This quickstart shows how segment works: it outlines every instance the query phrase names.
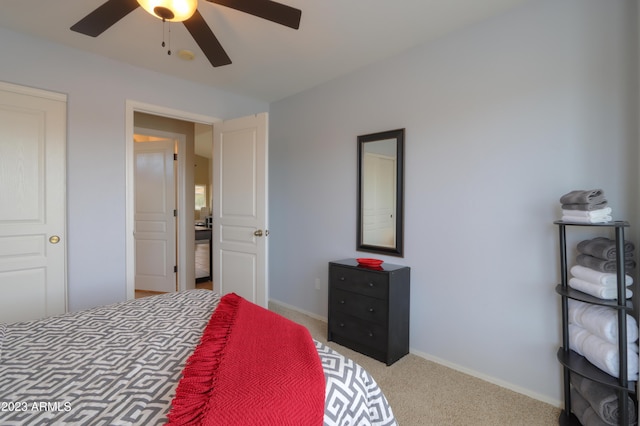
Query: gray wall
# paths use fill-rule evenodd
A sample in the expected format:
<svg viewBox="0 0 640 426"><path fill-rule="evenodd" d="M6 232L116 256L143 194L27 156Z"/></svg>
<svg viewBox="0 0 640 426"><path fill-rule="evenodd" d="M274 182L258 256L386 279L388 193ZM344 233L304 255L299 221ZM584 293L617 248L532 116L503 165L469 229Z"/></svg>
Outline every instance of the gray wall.
<svg viewBox="0 0 640 426"><path fill-rule="evenodd" d="M68 94L67 192L68 226L68 289L69 306L72 311L126 299L125 281L125 102L129 100L221 119L237 117L269 110L268 104L211 88L158 74L26 36L0 28L0 80Z"/></svg>
<svg viewBox="0 0 640 426"><path fill-rule="evenodd" d="M327 261L372 255L355 251L356 197L356 135L405 127L406 131L405 258L374 256L412 267L411 348L416 353L556 405L561 399L560 367L555 354L560 342L559 299L553 289L559 281L557 230L552 222L560 218L559 197L573 189L603 188L616 218L635 222L637 197L637 3L630 0L540 0L403 54L270 105L270 274L271 298L324 318L327 312ZM323 284L320 292L313 287L317 277Z"/></svg>

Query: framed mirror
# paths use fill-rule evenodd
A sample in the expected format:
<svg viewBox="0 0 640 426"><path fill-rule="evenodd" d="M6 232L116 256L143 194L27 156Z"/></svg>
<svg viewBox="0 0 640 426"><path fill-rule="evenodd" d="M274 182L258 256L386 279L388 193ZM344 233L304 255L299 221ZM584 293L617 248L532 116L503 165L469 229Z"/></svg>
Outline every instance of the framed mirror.
<svg viewBox="0 0 640 426"><path fill-rule="evenodd" d="M403 233L404 141L405 128L358 136L358 191L357 228L357 245L356 250L402 257L403 253Z"/></svg>

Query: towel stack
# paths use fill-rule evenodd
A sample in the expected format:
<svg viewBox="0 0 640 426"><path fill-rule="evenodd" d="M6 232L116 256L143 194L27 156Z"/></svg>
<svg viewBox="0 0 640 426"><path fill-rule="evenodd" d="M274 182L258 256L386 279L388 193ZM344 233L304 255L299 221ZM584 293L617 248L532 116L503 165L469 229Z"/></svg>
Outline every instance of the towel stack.
<svg viewBox="0 0 640 426"><path fill-rule="evenodd" d="M589 304L575 300L569 299L569 339L570 349L583 356L595 366L614 377L620 377L618 337L618 314L616 310L609 307ZM627 379L634 381L638 379L638 370L639 352L637 343L638 337L638 329L637 320L627 313L626 318L627 333L625 337L627 341Z"/></svg>
<svg viewBox="0 0 640 426"><path fill-rule="evenodd" d="M619 377L618 314L617 310L606 306L590 304L571 299L569 299L569 336L570 348L586 358L594 365L614 377ZM618 299L617 252L617 241L602 237L581 241L577 246L578 255L576 259L577 264L570 268L569 287L600 299L611 300ZM628 380L638 380L638 326L636 320L627 313L627 335L623 337L627 340ZM625 241L623 259L626 272L635 269L634 253L635 247L633 243ZM633 297L633 291L629 288L634 282L633 277L625 272L624 281L624 299Z"/></svg>
<svg viewBox="0 0 640 426"><path fill-rule="evenodd" d="M591 190L574 190L564 195L559 199L562 206L562 221L582 223L606 223L612 221L612 209L607 206L608 202L605 198L603 190L599 189Z"/></svg>
<svg viewBox="0 0 640 426"><path fill-rule="evenodd" d="M587 281L609 287L615 288L617 267L617 254L616 241L605 237L599 237L581 241L577 246L578 254L576 258L576 264L595 272L590 275ZM624 241L623 247L624 255L622 258L627 273L631 272L635 269L636 265L634 258L635 245L629 241ZM604 297L585 291L585 292L604 299L613 299L616 297ZM625 283L632 277L626 276ZM585 279L582 277L578 276L577 278Z"/></svg>
<svg viewBox="0 0 640 426"><path fill-rule="evenodd" d="M572 410L582 425L587 426L614 425L619 425L621 416L618 395L614 389L583 377L577 374L572 373L570 379L572 386L571 392ZM637 425L637 414L635 406L631 398L628 397L627 407L628 413L629 425Z"/></svg>

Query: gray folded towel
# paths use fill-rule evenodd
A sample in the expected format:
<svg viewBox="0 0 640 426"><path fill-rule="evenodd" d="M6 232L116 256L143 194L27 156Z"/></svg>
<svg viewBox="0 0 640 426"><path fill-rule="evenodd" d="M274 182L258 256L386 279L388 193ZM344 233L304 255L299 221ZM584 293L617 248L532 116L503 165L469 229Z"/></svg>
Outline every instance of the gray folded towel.
<svg viewBox="0 0 640 426"><path fill-rule="evenodd" d="M571 396L571 403L572 411L576 416L582 426L608 426L597 414L587 401L576 389L572 387L570 392Z"/></svg>
<svg viewBox="0 0 640 426"><path fill-rule="evenodd" d="M603 260L616 260L616 242L615 240L603 237L597 237L592 239L580 241L577 245L577 249L579 253L590 255ZM624 250L625 258L632 258L635 247L633 243L629 241L624 241Z"/></svg>
<svg viewBox="0 0 640 426"><path fill-rule="evenodd" d="M596 204L601 203L604 199L604 194L603 190L599 189L594 189L592 190L575 190L563 195L560 199L560 204Z"/></svg>
<svg viewBox="0 0 640 426"><path fill-rule="evenodd" d="M596 270L597 271L609 273L616 273L617 269L616 260L605 260L597 258L596 257L584 254L580 254L576 257L576 261L579 265ZM625 272L628 273L634 270L636 266L636 262L632 259L628 258L625 258Z"/></svg>
<svg viewBox="0 0 640 426"><path fill-rule="evenodd" d="M620 415L619 402L615 389L585 378L577 374L571 373L571 383L581 398L584 398L604 424L615 426L619 424ZM628 397L628 417L630 425L636 424L637 419L637 415L634 403L630 397ZM572 405L574 405L574 394L572 391ZM580 408L581 401L577 401Z"/></svg>
<svg viewBox="0 0 640 426"><path fill-rule="evenodd" d="M567 210L590 211L606 208L608 204L608 200L603 200L597 203L580 203L562 204L562 209Z"/></svg>

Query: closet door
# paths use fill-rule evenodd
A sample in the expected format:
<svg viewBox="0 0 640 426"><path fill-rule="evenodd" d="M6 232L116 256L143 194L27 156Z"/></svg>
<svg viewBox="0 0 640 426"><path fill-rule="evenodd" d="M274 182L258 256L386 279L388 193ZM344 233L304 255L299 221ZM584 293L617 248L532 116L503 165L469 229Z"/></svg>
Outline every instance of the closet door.
<svg viewBox="0 0 640 426"><path fill-rule="evenodd" d="M0 83L0 289L0 322L29 320L66 312L66 237L65 228L66 206L65 171L66 131L66 96L8 84Z"/></svg>

